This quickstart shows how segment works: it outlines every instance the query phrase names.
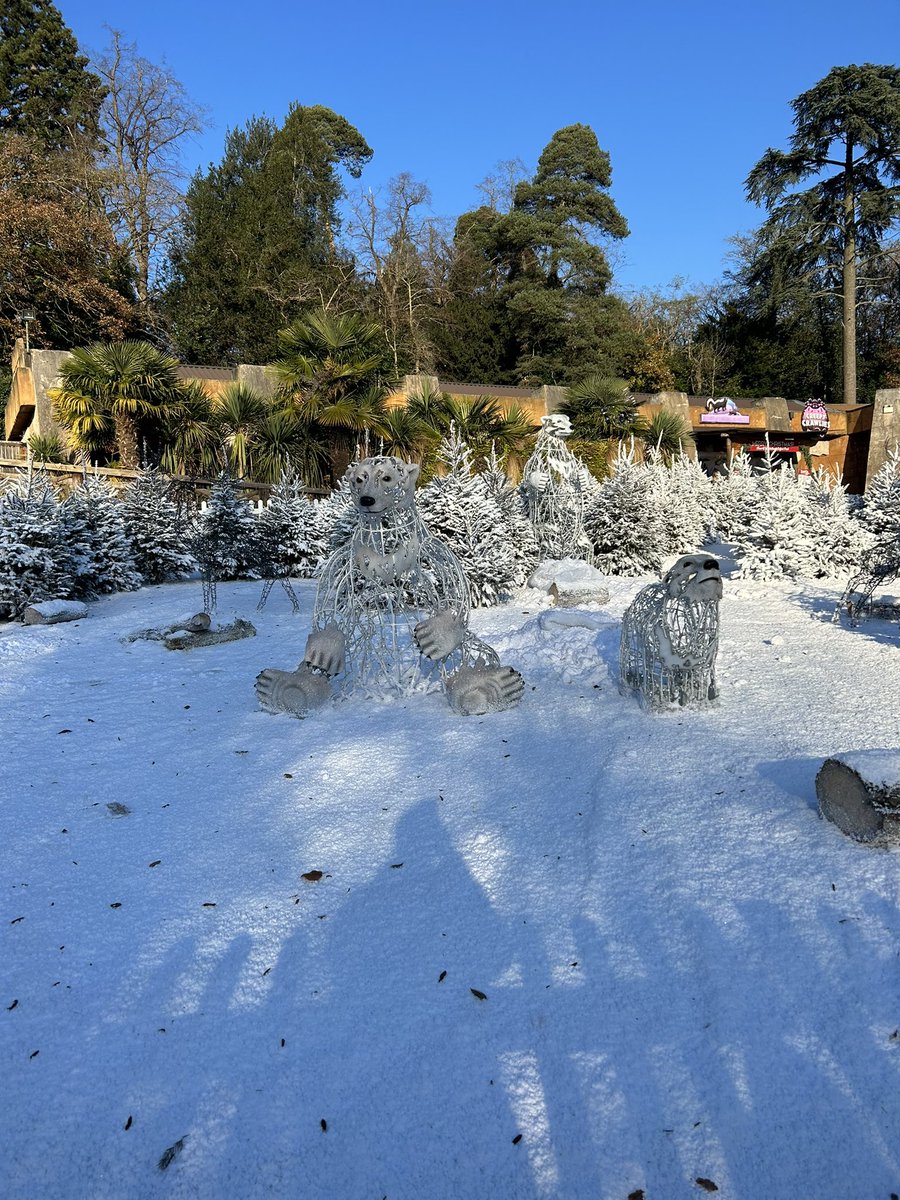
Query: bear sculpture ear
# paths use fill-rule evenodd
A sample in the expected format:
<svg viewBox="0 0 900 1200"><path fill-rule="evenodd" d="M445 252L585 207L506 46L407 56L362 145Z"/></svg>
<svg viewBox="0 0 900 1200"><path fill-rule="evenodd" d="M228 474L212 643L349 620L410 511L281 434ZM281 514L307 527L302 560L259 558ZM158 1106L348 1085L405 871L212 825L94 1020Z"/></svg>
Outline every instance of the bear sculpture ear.
<svg viewBox="0 0 900 1200"><path fill-rule="evenodd" d="M420 465L412 463L410 464L404 464L405 472L405 477L404 482L409 486L414 486L420 472Z"/></svg>

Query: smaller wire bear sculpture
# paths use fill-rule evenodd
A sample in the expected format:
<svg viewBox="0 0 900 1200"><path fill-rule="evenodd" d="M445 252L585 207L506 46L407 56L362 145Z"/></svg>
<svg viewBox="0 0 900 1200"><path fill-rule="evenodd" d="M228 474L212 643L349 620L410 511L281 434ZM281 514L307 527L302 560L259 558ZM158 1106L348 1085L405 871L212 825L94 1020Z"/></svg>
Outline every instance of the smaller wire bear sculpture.
<svg viewBox="0 0 900 1200"><path fill-rule="evenodd" d="M624 614L620 646L620 690L634 690L646 708L661 709L676 706L706 706L717 698L715 667L719 634L719 601L722 595L722 581L719 561L711 556L696 554L680 557L660 582L651 584L640 591Z"/></svg>
<svg viewBox="0 0 900 1200"><path fill-rule="evenodd" d="M573 431L569 418L561 414L551 414L541 418L542 429L537 438L535 449L523 468L523 484L529 512L542 557L556 559L570 557L590 558L590 544L583 530L586 485L589 477L586 466L567 447L564 440Z"/></svg>
<svg viewBox="0 0 900 1200"><path fill-rule="evenodd" d="M847 617L851 626L858 626L861 620L869 616L896 617L900 612L897 606L890 604L878 604L873 597L877 589L895 582L900 576L900 548L896 541L878 543L871 549L861 570L849 580L832 616L832 622L837 623L842 615Z"/></svg>

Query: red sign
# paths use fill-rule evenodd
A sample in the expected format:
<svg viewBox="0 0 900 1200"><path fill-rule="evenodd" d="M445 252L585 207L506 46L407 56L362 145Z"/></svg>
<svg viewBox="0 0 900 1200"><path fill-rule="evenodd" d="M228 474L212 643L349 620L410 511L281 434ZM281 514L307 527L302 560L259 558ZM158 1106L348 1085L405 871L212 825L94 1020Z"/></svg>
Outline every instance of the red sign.
<svg viewBox="0 0 900 1200"><path fill-rule="evenodd" d="M747 448L749 452L764 452L768 449L773 451L784 452L791 452L795 453L799 452L799 446L788 439L771 438L770 436L768 443L762 442L751 443Z"/></svg>

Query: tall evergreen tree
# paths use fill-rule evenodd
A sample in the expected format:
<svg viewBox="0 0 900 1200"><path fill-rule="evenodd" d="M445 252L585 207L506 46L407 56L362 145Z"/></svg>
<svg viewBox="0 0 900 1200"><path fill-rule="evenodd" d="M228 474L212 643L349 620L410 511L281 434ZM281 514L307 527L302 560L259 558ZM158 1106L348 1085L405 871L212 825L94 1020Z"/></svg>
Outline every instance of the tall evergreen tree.
<svg viewBox="0 0 900 1200"><path fill-rule="evenodd" d="M330 300L335 290L354 278L352 263L341 247L339 202L344 192L342 172L356 179L373 153L359 132L342 117L323 106L292 106L282 126L267 117L252 117L242 129L229 132L221 164L195 176L187 192L185 217L172 249L170 278L165 306L172 323L174 344L180 356L188 361L222 363L271 361L278 353L277 332L308 306ZM221 295L228 295L228 306L221 305Z"/></svg>
<svg viewBox="0 0 900 1200"><path fill-rule="evenodd" d="M789 151L769 149L749 174L746 185L749 199L766 206L770 213L766 228L766 255L780 263L785 278L797 278L818 271L825 286L836 275L842 300L843 352L843 402L851 404L857 400L856 341L857 294L860 268L867 258L880 256L881 241L900 213L900 67L866 64L833 68L825 78L793 100L794 128ZM801 182L815 180L809 188L797 190Z"/></svg>
<svg viewBox="0 0 900 1200"><path fill-rule="evenodd" d="M313 502L309 499L303 480L293 472L287 472L273 488L266 508L259 519L257 538L259 549L259 569L264 578L271 579L312 576L321 559L324 549L323 539L317 527Z"/></svg>
<svg viewBox="0 0 900 1200"><path fill-rule="evenodd" d="M93 144L98 137L98 118L105 90L99 77L88 70L88 59L79 52L77 42L56 6L48 0L5 0L0 9L0 134L11 132L36 139L52 151L69 150L82 138Z"/></svg>
<svg viewBox="0 0 900 1200"><path fill-rule="evenodd" d="M239 495L234 479L224 472L212 487L207 507L201 516L192 543L192 551L205 578L212 581L243 578L258 579L258 522L249 504Z"/></svg>
<svg viewBox="0 0 900 1200"><path fill-rule="evenodd" d="M635 461L634 452L621 445L612 473L600 486L584 517L584 529L593 546L595 566L609 574L633 575L659 571L662 560L670 551L660 516L660 509L649 472L643 464Z"/></svg>

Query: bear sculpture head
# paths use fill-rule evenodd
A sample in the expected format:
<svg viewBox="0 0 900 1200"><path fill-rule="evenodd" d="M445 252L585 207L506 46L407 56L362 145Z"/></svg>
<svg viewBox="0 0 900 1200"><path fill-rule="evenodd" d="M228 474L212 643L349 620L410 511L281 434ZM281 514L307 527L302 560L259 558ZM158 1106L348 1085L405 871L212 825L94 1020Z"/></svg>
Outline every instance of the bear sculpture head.
<svg viewBox="0 0 900 1200"><path fill-rule="evenodd" d="M393 456L369 457L353 465L348 470L347 475L354 504L360 514L366 516L377 516L410 508L414 504L415 485L420 469L418 465L406 463Z"/></svg>
<svg viewBox="0 0 900 1200"><path fill-rule="evenodd" d="M667 592L670 597L681 597L692 602L706 602L719 600L722 596L722 581L719 561L713 557L705 554L691 554L680 557L665 574L663 580L667 587Z"/></svg>

